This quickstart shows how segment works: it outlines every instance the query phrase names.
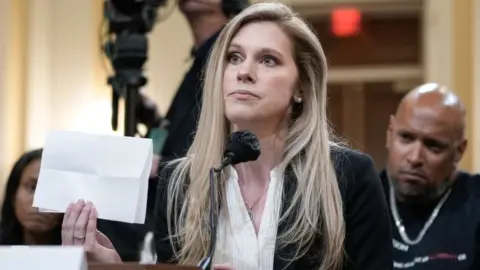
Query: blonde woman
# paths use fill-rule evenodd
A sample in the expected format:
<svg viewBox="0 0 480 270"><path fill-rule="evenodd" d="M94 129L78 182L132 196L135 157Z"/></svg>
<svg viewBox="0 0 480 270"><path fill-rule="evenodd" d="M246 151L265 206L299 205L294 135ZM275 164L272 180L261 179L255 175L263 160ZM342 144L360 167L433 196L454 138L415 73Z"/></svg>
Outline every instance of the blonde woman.
<svg viewBox="0 0 480 270"><path fill-rule="evenodd" d="M219 183L221 208L214 259L214 269L252 270L257 269L336 269L383 270L392 268L392 241L387 206L373 162L368 156L337 145L330 140L326 110L326 85L327 63L320 43L307 24L284 5L276 3L254 4L234 18L222 31L211 53L207 67L202 110L195 139L186 157L175 162L165 170L158 187L156 211L158 217L155 225L158 262L195 265L207 254L210 236L209 225L208 175L210 167L216 167L220 162L230 133L237 130L251 130L260 140L261 154L257 161L237 165L227 168ZM84 245L91 259L96 261L111 262L120 260L115 251L96 241L96 212L92 205L72 204L64 219L63 240L65 244Z"/></svg>

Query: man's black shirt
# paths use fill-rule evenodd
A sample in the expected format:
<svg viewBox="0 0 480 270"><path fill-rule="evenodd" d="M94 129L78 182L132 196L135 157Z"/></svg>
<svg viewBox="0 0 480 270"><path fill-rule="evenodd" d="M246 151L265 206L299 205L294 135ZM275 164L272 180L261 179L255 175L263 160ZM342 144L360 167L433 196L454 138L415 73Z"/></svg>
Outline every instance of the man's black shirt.
<svg viewBox="0 0 480 270"><path fill-rule="evenodd" d="M219 34L219 32L210 38L195 51L191 52L195 58L190 70L186 74L177 92L167 113L166 118L169 122L168 130L169 134L162 152L162 162L185 156L189 148L193 141L201 108L203 90L204 72L209 53L213 46Z"/></svg>
<svg viewBox="0 0 480 270"><path fill-rule="evenodd" d="M407 245L401 238L392 215L391 218L393 233L394 261L394 269L425 270L457 270L480 269L473 265L478 262L480 239L479 231L480 225L480 175L473 175L463 172L458 172L450 195L423 238L417 245ZM415 239L419 234L435 208L436 204L426 207L413 207L397 202L397 209L410 239ZM386 172L381 172L381 177L387 199L390 206L389 189L389 183Z"/></svg>
<svg viewBox="0 0 480 270"><path fill-rule="evenodd" d="M220 30L208 39L196 50L192 50L192 55L194 59L192 66L185 75L183 80L174 98L165 118L169 123L168 128L168 136L165 142L161 155L161 163L158 167L158 175L167 162L177 158L184 157L193 141L201 109L203 90L204 69L205 69L209 54L219 35ZM158 177L150 179L147 204L147 216L151 216L154 206L156 196L155 196Z"/></svg>

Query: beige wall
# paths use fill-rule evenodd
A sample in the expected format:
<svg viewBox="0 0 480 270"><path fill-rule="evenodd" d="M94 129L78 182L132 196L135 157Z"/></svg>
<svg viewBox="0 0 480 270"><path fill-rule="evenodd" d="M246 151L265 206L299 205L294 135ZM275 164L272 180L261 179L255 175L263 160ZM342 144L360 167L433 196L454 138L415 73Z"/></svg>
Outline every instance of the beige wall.
<svg viewBox="0 0 480 270"><path fill-rule="evenodd" d="M476 172L480 172L480 1L476 0L478 1L474 1L474 7L472 8L474 21L475 20L473 29L474 33L474 43L473 47L474 55L474 62L473 77L474 81L473 96L474 104L472 114L472 121L476 123L473 129L473 137L474 139L472 144L473 160L472 169Z"/></svg>
<svg viewBox="0 0 480 270"><path fill-rule="evenodd" d="M453 40L452 17L451 12L453 4L453 1L447 0L424 0L424 10L423 14L424 18L423 22L424 22L423 28L425 29L423 46L424 57L423 61L425 65L424 70L425 81L434 81L442 84L451 86L453 83L453 74L452 57L444 57L452 54ZM444 20L442 14L446 14L447 16Z"/></svg>
<svg viewBox="0 0 480 270"><path fill-rule="evenodd" d="M460 165L463 169L476 172L480 172L480 122L478 118L480 114L479 80L480 68L478 58L479 50L478 35L480 19L478 15L479 1L473 0L452 1L448 0L424 0L425 29L426 33L424 37L425 51L424 67L425 71L425 81L434 81L447 85L457 93L464 102L467 110L467 137L469 141L469 146Z"/></svg>
<svg viewBox="0 0 480 270"><path fill-rule="evenodd" d="M7 175L7 171L11 166L19 153L24 149L24 124L25 108L24 103L26 83L24 75L26 71L26 56L25 51L28 38L26 32L28 18L26 15L26 2L23 0L4 0L0 2L0 106L0 185Z"/></svg>
<svg viewBox="0 0 480 270"><path fill-rule="evenodd" d="M95 55L95 49L93 45L95 27L93 23L92 2L88 1L29 0L29 15L31 19L29 24L28 69L27 77L28 83L27 92L26 149L41 147L45 140L47 132L53 129L75 129L82 125L77 120L79 112L83 112L89 101L93 99L93 84L94 72L92 68L94 66L93 55Z"/></svg>
<svg viewBox="0 0 480 270"><path fill-rule="evenodd" d="M7 122L5 118L6 113L7 91L7 81L6 83L7 76L6 72L7 68L7 42L0 42L0 176L0 180L5 178L6 175L5 170L10 164L9 155L10 157L9 151L6 146L8 139L6 132ZM0 1L0 40L6 40L9 32L8 26L10 2L6 1Z"/></svg>

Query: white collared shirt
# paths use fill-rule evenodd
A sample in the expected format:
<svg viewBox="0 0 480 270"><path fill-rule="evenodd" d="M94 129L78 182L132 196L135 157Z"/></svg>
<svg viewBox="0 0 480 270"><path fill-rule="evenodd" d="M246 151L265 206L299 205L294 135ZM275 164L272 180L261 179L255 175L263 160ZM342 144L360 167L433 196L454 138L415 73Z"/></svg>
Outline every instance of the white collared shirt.
<svg viewBox="0 0 480 270"><path fill-rule="evenodd" d="M240 189L237 172L233 167L229 167L230 176L226 184L226 205L223 206L220 212L215 255L213 260L214 264L228 264L236 270L269 270L273 269L273 265L278 224L282 199L283 185L283 174L277 169L270 171L270 181L267 196L259 230L257 236L255 232L254 226L248 214Z"/></svg>

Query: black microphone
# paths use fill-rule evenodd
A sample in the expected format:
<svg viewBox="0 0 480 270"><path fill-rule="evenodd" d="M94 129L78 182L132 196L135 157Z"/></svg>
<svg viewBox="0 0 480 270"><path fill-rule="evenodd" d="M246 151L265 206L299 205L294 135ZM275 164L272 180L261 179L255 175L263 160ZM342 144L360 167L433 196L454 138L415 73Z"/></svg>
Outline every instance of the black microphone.
<svg viewBox="0 0 480 270"><path fill-rule="evenodd" d="M259 142L256 136L251 131L238 131L231 134L229 142L223 155L223 159L221 165L217 168L211 168L209 174L209 179L210 187L209 191L210 207L209 212L210 218L209 220L211 233L209 251L204 259L201 260L197 266L204 270L211 269L212 261L215 250L218 219L218 213L221 207L216 205L217 187L215 180L215 173L220 173L226 166L257 160L261 152Z"/></svg>
<svg viewBox="0 0 480 270"><path fill-rule="evenodd" d="M241 163L255 160L259 157L260 153L260 146L259 142L257 138L252 132L248 131L238 131L231 134L229 142L223 156L223 159L220 167L214 170L218 172L222 171L226 166L231 165L235 165Z"/></svg>

